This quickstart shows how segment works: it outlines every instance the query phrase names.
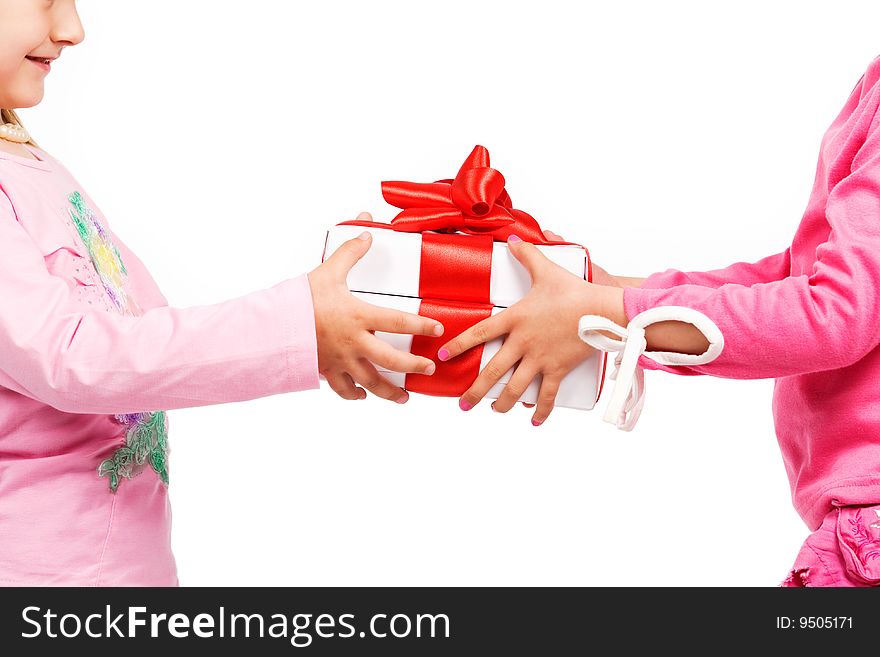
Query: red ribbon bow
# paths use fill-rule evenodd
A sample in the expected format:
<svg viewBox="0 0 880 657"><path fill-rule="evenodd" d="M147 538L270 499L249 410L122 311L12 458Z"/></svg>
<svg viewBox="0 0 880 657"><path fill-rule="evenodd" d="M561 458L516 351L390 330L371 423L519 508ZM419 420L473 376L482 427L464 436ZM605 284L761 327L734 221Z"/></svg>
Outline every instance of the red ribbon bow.
<svg viewBox="0 0 880 657"><path fill-rule="evenodd" d="M491 235L494 241L506 241L510 234L515 234L525 240L537 244L559 243L546 240L537 221L527 213L513 208L510 197L505 188L505 180L502 174L489 166L489 153L485 147L477 145L465 161L454 179L446 179L431 183L419 183L396 181L382 181L382 195L388 203L403 209L391 222L392 229L403 232L415 232L434 231L451 233L460 232L477 235Z"/></svg>

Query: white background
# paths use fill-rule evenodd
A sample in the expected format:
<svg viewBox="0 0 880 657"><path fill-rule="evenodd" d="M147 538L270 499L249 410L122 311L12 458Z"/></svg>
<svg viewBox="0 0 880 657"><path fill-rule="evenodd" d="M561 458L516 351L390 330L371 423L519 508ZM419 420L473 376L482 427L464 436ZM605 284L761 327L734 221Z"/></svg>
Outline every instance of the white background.
<svg viewBox="0 0 880 657"><path fill-rule="evenodd" d="M820 139L870 60L879 53L877 2L462 2L300 2L203 0L131 2L79 1L87 38L52 67L43 104L22 114L35 139L71 169L123 239L142 257L174 307L217 302L272 285L318 265L326 227L366 209L385 222L396 212L380 198L381 179L425 181L452 176L475 143L489 147L493 164L505 174L514 203L565 237L588 245L595 261L615 275L644 276L661 269L711 269L776 253L788 246L810 194ZM609 388L593 412L557 409L543 427L532 428L526 408L497 416L484 404L464 414L453 400L414 395L403 408L382 400L343 402L328 388L232 404L171 411L173 538L181 585L775 585L785 576L808 530L793 509L770 413L772 380L742 381L647 372L647 403L636 430L626 434L601 421Z"/></svg>

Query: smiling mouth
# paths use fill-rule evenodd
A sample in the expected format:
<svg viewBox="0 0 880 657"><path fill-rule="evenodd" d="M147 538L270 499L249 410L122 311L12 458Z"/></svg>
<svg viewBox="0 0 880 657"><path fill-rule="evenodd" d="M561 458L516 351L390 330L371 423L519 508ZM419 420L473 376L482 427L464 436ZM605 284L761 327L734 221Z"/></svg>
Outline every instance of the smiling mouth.
<svg viewBox="0 0 880 657"><path fill-rule="evenodd" d="M28 59L35 62L44 64L48 65L51 64L52 60L51 58L44 58L27 56L26 59Z"/></svg>

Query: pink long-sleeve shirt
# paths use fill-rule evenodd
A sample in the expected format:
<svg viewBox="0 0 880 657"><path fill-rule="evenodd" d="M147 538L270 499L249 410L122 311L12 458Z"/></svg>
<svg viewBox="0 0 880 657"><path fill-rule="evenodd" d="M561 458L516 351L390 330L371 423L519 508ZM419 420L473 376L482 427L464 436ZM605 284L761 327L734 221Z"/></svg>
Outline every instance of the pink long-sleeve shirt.
<svg viewBox="0 0 880 657"><path fill-rule="evenodd" d="M754 263L738 262L724 269L702 272L684 272L672 269L650 275L640 288L624 288L624 307L628 319L653 306L681 305L698 310L714 321L724 336L724 349L712 362L694 366L664 366L643 355L638 361L641 367L685 375L708 375L738 379L774 378L773 412L777 436L791 487L794 506L812 531L835 505L880 503L880 253L880 83L880 56L873 60L822 139L814 185L803 218L788 249Z"/></svg>
<svg viewBox="0 0 880 657"><path fill-rule="evenodd" d="M141 471L126 479L130 461L111 461L127 441L132 413L161 418L167 431L166 410L248 400L264 396L319 387L314 319L310 288L305 275L285 280L273 287L216 304L181 308L171 308L143 264L110 228L105 217L63 165L40 149L28 148L39 160L0 153L0 585L131 586L174 586L179 583L170 543L171 513L167 487L158 472L164 467L173 487L174 468L151 437L159 468L153 469L149 458ZM108 474L99 475L99 466L109 460L117 465L118 485L113 492Z"/></svg>

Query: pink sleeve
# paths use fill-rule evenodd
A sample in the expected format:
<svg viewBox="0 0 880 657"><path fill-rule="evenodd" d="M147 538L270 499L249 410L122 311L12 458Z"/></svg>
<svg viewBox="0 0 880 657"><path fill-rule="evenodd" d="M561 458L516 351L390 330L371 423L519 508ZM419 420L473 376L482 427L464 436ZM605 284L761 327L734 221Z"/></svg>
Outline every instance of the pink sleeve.
<svg viewBox="0 0 880 657"><path fill-rule="evenodd" d="M753 285L727 284L716 288L692 284L677 285L666 289L624 288L624 307L628 319L649 308L672 305L685 306L702 312L716 324L724 337L724 349L711 363L684 367L661 365L644 356L639 357L639 366L687 375L703 374L736 379L774 378L843 367L858 361L880 342L880 283L880 130L872 123L868 136L856 154L848 174L831 188L824 214L831 228L828 239L816 248L816 259L811 273Z"/></svg>
<svg viewBox="0 0 880 657"><path fill-rule="evenodd" d="M679 285L692 284L716 288L728 283L734 283L746 286L780 280L789 276L791 271L790 251L787 247L783 252L766 257L754 263L738 262L725 268L706 271L690 271L686 272L674 269L670 269L652 274L642 283L641 288L667 288Z"/></svg>
<svg viewBox="0 0 880 657"><path fill-rule="evenodd" d="M48 273L42 253L17 220L7 197L0 193L0 300L0 385L67 412L111 414L174 409L248 400L270 395L319 387L314 319L309 281L305 274L260 291L212 305L172 308L161 304L161 293L153 296L151 308L138 317L87 309L74 303L67 281Z"/></svg>

